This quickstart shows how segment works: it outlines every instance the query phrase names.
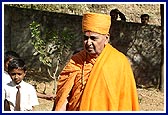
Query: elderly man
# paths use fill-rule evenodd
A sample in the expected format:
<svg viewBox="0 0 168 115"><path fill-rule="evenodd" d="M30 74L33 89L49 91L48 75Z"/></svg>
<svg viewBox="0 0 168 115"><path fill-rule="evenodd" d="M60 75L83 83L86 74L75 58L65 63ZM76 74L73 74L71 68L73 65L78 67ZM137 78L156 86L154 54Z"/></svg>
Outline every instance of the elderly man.
<svg viewBox="0 0 168 115"><path fill-rule="evenodd" d="M126 57L120 52L114 48L109 44L109 31L111 20L109 15L104 14L90 13L86 13L83 17L82 25L82 29L84 33L83 42L84 40L84 49L78 53L72 56L71 60L69 62L65 67L61 73L59 77L55 103L54 102L53 110L58 111L62 110L71 111L130 111L134 111L139 110L138 98L136 88L134 77L129 63Z"/></svg>

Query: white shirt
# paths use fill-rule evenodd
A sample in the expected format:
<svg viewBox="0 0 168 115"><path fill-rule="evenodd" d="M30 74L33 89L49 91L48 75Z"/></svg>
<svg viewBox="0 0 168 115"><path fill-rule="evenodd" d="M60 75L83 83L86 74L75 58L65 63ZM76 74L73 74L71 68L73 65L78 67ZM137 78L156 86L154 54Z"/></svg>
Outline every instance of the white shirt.
<svg viewBox="0 0 168 115"><path fill-rule="evenodd" d="M35 88L30 84L23 81L19 84L21 86L20 90L21 98L20 103L21 101L20 108L21 106L21 111L32 111L32 106L39 105L39 104ZM11 111L14 111L15 104L16 98L16 94L18 90L16 87L16 85L12 82L9 83L8 82L4 88L5 95L5 99L7 99L10 103L10 107Z"/></svg>
<svg viewBox="0 0 168 115"><path fill-rule="evenodd" d="M2 90L3 88L2 93L2 98L4 101L5 97L5 93L4 88L6 84L11 82L12 80L9 74L5 71L4 71L2 75Z"/></svg>
<svg viewBox="0 0 168 115"><path fill-rule="evenodd" d="M12 80L9 74L5 71L4 72L2 78L3 85L4 84L6 84L11 82Z"/></svg>

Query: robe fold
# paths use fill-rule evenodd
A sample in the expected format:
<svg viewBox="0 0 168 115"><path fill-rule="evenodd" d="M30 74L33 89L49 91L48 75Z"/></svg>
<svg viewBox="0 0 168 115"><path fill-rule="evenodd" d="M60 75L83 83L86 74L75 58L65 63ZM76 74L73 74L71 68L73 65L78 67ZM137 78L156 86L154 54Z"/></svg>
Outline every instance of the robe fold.
<svg viewBox="0 0 168 115"><path fill-rule="evenodd" d="M126 56L114 48L109 44L107 44L97 59L89 57L84 50L74 55L70 61L65 67L59 76L57 93L56 94L56 99L54 105L53 110L60 110L67 98L68 101L66 110L71 110L76 111L74 110L85 111L135 111L139 110L138 95L137 96L136 86L134 78L131 67L128 60ZM84 80L84 82L81 81Z"/></svg>
<svg viewBox="0 0 168 115"><path fill-rule="evenodd" d="M98 58L91 72L81 99L80 110L89 111L89 110L104 111L134 111L139 110L138 95L137 96L136 86L132 70L128 60L125 55L124 55L108 44L107 44L105 48L101 54Z"/></svg>

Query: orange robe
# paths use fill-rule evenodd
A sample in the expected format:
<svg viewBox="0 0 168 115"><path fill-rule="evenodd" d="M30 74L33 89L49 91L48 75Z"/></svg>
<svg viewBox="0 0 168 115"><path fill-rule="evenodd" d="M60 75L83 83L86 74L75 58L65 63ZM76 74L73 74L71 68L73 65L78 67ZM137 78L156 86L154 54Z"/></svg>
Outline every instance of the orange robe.
<svg viewBox="0 0 168 115"><path fill-rule="evenodd" d="M125 55L124 55L118 51L109 44L107 44L103 51L97 59L91 59L87 54L87 59L85 51L80 52L73 57L61 73L60 78L58 82L58 87L55 104L53 110L60 110L66 99L68 99L67 110L71 110L90 111L94 110L97 111L134 111L139 110L138 95L137 96L136 86L133 74L129 63ZM84 89L82 88L82 84L84 84ZM82 78L82 71L84 76ZM84 83L81 81L84 79Z"/></svg>

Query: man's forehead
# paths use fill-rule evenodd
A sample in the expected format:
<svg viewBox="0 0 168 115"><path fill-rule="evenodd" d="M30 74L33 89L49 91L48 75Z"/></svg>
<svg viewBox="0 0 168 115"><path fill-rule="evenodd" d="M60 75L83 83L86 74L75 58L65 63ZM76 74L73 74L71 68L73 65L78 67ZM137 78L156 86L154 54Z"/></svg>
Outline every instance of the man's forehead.
<svg viewBox="0 0 168 115"><path fill-rule="evenodd" d="M96 36L101 35L99 33L88 31L87 31L83 34L86 36Z"/></svg>

